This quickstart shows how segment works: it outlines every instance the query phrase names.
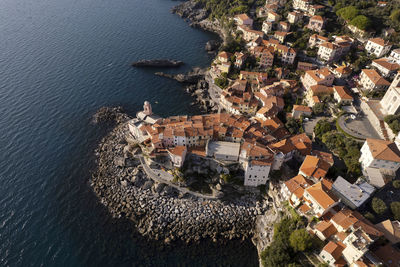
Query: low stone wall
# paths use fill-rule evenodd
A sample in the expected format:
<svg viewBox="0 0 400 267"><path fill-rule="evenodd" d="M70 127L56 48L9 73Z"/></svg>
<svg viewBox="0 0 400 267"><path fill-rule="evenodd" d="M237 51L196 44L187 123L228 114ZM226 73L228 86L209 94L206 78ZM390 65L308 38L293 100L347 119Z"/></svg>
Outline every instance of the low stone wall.
<svg viewBox="0 0 400 267"><path fill-rule="evenodd" d="M177 190L162 183L156 183L147 177L139 165L139 161L132 157L126 157L126 143L125 138L128 133L128 127L126 122L120 124L108 135L102 140L96 152L98 169L93 173L90 183L95 193L115 218L125 217L132 220L135 224L139 233L146 237L156 240L161 240L167 243L178 239L187 242L197 241L203 238L210 238L215 241L234 239L239 238L246 239L252 237L257 215L263 214L268 208L267 203L257 201L256 196L249 194L236 198L232 201L224 200L206 200L181 193Z"/></svg>

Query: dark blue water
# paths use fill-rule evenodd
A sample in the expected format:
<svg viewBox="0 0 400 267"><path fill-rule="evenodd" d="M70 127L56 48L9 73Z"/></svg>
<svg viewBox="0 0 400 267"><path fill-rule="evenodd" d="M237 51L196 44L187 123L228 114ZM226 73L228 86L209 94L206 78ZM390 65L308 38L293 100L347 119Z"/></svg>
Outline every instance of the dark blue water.
<svg viewBox="0 0 400 267"><path fill-rule="evenodd" d="M252 265L256 263L256 252L249 243L231 242L226 245L214 245L206 241L196 246L177 245L171 248L161 248L158 244L141 239L129 222L112 219L94 195L88 185L90 170L93 166L93 149L106 132L104 128L90 123L92 115L102 106L122 105L131 114L140 109L144 100L152 101L155 112L164 115L196 113L196 109L190 107L191 97L185 93L178 83L152 75L154 70L135 69L129 66L133 60L162 57L178 59L188 63L178 71L184 71L194 66L207 66L211 58L203 50L206 41L216 36L188 27L183 20L169 12L170 8L177 3L165 0L1 0L0 5L0 237L0 266L145 266Z"/></svg>

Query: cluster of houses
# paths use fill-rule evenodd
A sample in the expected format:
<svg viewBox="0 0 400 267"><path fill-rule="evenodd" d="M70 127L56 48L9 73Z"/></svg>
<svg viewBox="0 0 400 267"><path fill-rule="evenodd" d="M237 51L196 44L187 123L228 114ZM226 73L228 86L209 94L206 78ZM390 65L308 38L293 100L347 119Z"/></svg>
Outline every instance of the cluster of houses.
<svg viewBox="0 0 400 267"><path fill-rule="evenodd" d="M278 170L286 162L294 157L302 159L311 152L311 140L304 134L291 136L277 117L265 120L250 120L242 116L225 113L191 116L177 116L166 118L161 118L153 114L149 103L145 102L143 111L137 113L137 117L128 123L130 132L141 144L146 154L156 161L161 158L168 158L174 167L182 167L188 155L214 161L222 165L237 163L244 171L244 186L256 186L264 184L268 181L270 170Z"/></svg>
<svg viewBox="0 0 400 267"><path fill-rule="evenodd" d="M400 259L400 251L394 247L400 240L400 222L387 220L378 224L374 225L355 210L364 206L375 191L385 185L390 179L358 181L354 184L349 183L346 179L340 176L333 182L326 178L329 169L333 164L332 154L313 150L310 155L306 156L299 170L298 175L285 182L281 188L281 195L299 213L309 218L311 222L307 228L313 234L326 243L319 255L320 259L331 266L376 266L381 265L398 266ZM400 160L399 139L395 142L373 139L367 139L362 148L360 160L364 171L372 168L376 171L389 176L381 176L387 178L398 170L400 166Z"/></svg>

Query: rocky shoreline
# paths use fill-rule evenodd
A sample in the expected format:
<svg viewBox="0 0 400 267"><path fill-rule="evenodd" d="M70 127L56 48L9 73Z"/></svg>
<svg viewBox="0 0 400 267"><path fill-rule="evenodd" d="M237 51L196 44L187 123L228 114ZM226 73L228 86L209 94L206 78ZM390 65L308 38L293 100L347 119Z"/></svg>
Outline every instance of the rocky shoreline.
<svg viewBox="0 0 400 267"><path fill-rule="evenodd" d="M139 161L127 152L127 147L130 140L126 138L128 132L127 121L131 118L117 109L109 109L103 108L100 115L96 115L97 121L104 121L108 118L112 118L117 122L117 126L103 139L96 150L97 168L91 177L90 184L103 205L105 205L114 218L126 218L134 222L139 233L145 237L154 240L158 240L169 243L175 240L179 240L187 243L196 242L204 238L209 238L215 242L236 239L247 239L253 237L256 218L269 209L266 201L258 201L256 195L248 194L234 200L206 200L188 195L183 195L173 188L164 184L155 182L147 177L140 166ZM101 118L104 114L106 118Z"/></svg>

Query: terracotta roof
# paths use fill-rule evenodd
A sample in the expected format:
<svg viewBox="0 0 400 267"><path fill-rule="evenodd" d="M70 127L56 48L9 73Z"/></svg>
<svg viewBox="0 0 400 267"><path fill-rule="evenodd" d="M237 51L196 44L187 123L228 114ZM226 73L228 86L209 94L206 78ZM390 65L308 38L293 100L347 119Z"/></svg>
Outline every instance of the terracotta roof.
<svg viewBox="0 0 400 267"><path fill-rule="evenodd" d="M307 188L306 190L313 198L322 208L326 209L332 205L337 202L337 201L336 197L331 194L330 194L329 190L325 187L321 181Z"/></svg>
<svg viewBox="0 0 400 267"><path fill-rule="evenodd" d="M318 15L314 15L316 16L311 17L310 20L313 20L324 21L322 17Z"/></svg>
<svg viewBox="0 0 400 267"><path fill-rule="evenodd" d="M311 185L313 184L313 182L305 178L301 175L298 175L285 182L286 187L288 188L289 192L293 193L294 192L299 188L306 188Z"/></svg>
<svg viewBox="0 0 400 267"><path fill-rule="evenodd" d="M280 141L269 145L269 147L277 150L283 153L283 154L287 154L291 152L295 149L295 147L291 142L289 139L284 139Z"/></svg>
<svg viewBox="0 0 400 267"><path fill-rule="evenodd" d="M311 209L307 204L304 204L299 207L299 211L303 213L303 214L307 212Z"/></svg>
<svg viewBox="0 0 400 267"><path fill-rule="evenodd" d="M376 139L367 139L366 141L368 145L370 151L372 155L375 159L377 159L395 162L400 162L400 152L397 146L394 142L384 140Z"/></svg>
<svg viewBox="0 0 400 267"><path fill-rule="evenodd" d="M293 110L295 111L308 112L312 112L312 109L310 107L301 105L293 105Z"/></svg>
<svg viewBox="0 0 400 267"><path fill-rule="evenodd" d="M346 66L339 66L341 67L338 67L334 70L338 73L343 74L350 74L352 71L352 69Z"/></svg>
<svg viewBox="0 0 400 267"><path fill-rule="evenodd" d="M228 59L232 56L232 54L228 52L223 51L219 53L218 56L219 57L225 58Z"/></svg>
<svg viewBox="0 0 400 267"><path fill-rule="evenodd" d="M357 222L358 222L358 219L351 210L347 209L344 209L335 214L331 219L334 222L342 227L345 231L351 226Z"/></svg>
<svg viewBox="0 0 400 267"><path fill-rule="evenodd" d="M330 42L323 42L325 43L321 44L321 46L325 47L331 50L337 49L338 48L337 45Z"/></svg>
<svg viewBox="0 0 400 267"><path fill-rule="evenodd" d="M250 17L246 14L240 14L236 16L238 18L243 21L246 20L250 19Z"/></svg>
<svg viewBox="0 0 400 267"><path fill-rule="evenodd" d="M384 46L389 45L389 42L386 41L381 38L372 38L368 40L368 42L372 42L381 46Z"/></svg>
<svg viewBox="0 0 400 267"><path fill-rule="evenodd" d="M182 156L186 149L186 146L176 146L176 147L168 149L169 152L173 154L178 156Z"/></svg>
<svg viewBox="0 0 400 267"><path fill-rule="evenodd" d="M375 225L384 235L388 240L394 244L400 242L400 222L398 221L390 221L389 219Z"/></svg>
<svg viewBox="0 0 400 267"><path fill-rule="evenodd" d="M314 228L323 234L325 238L328 238L337 232L337 231L335 227L331 222L325 221L320 221Z"/></svg>
<svg viewBox="0 0 400 267"><path fill-rule="evenodd" d="M344 86L334 86L333 88L337 93L341 99L349 100L353 100L353 98L348 92Z"/></svg>
<svg viewBox="0 0 400 267"><path fill-rule="evenodd" d="M313 178L319 179L324 178L327 173L331 165L327 162L324 160L314 156L308 155L307 155L301 166L299 171L310 177L315 177Z"/></svg>
<svg viewBox="0 0 400 267"><path fill-rule="evenodd" d="M313 150L312 152L312 156L313 155L327 162L332 166L334 163L334 161L332 153L325 152L317 150Z"/></svg>
<svg viewBox="0 0 400 267"><path fill-rule="evenodd" d="M400 251L393 246L389 245L391 244L386 244L385 246L381 246L371 252L380 259L384 264L384 266L393 267L397 267L399 266L400 258Z"/></svg>
<svg viewBox="0 0 400 267"><path fill-rule="evenodd" d="M290 137L290 140L292 143L300 153L301 155L305 156L310 154L311 152L311 145L312 143L310 138L304 133L300 134Z"/></svg>
<svg viewBox="0 0 400 267"><path fill-rule="evenodd" d="M379 59L373 60L373 64L374 63L381 66L386 69L390 71L394 71L400 69L400 65L394 62L392 62L388 59L386 58L383 58Z"/></svg>
<svg viewBox="0 0 400 267"><path fill-rule="evenodd" d="M343 251L345 247L343 244L343 246L332 241L331 241L322 249L324 250L331 255L336 260L338 260L342 254L342 250Z"/></svg>

